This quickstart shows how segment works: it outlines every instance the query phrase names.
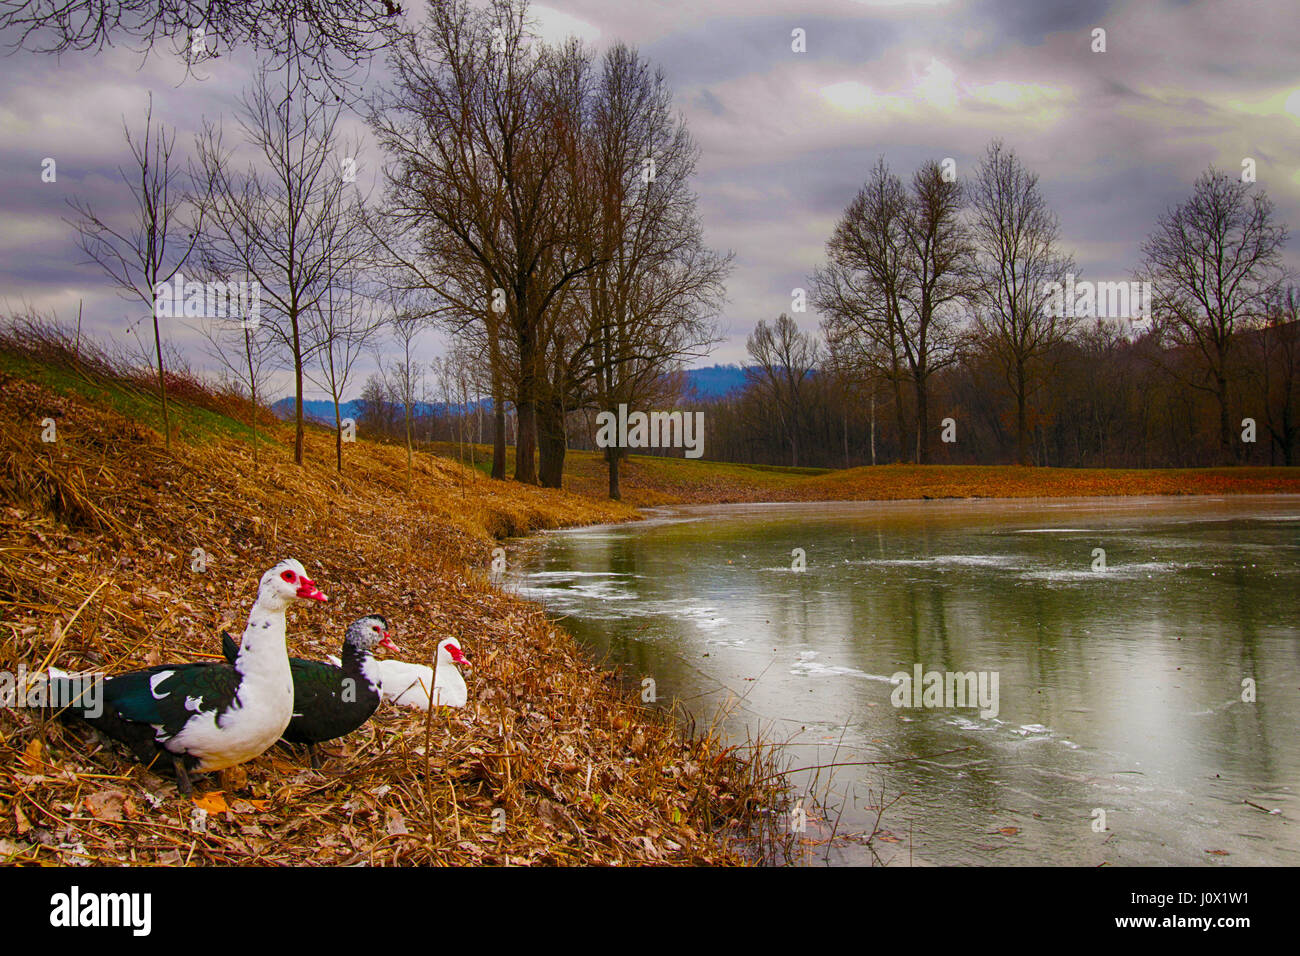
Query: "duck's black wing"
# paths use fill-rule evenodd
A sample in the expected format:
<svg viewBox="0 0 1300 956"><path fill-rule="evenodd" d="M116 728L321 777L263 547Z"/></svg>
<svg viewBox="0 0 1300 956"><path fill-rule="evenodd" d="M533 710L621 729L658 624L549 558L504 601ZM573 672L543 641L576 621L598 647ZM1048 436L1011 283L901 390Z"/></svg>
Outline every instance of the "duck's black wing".
<svg viewBox="0 0 1300 956"><path fill-rule="evenodd" d="M377 689L358 673L350 673L342 668L328 663L292 658L291 663L295 695L294 716L284 734L284 739L292 742L313 743L328 741L352 732L364 724L379 706L380 696Z"/></svg>

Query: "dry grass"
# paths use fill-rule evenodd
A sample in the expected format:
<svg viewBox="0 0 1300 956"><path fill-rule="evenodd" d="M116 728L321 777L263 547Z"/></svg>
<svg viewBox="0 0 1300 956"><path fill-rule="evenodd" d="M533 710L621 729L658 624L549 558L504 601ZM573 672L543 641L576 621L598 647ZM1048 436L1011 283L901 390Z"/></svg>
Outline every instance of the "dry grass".
<svg viewBox="0 0 1300 956"><path fill-rule="evenodd" d="M284 556L297 556L331 598L324 607L290 612L290 652L317 658L336 651L346 622L372 609L388 616L406 659L428 659L442 635L458 636L473 664L467 708L430 716L384 708L356 734L325 747L337 753L320 773L307 769L304 755L275 750L222 775L200 776L194 804L178 797L170 777L141 766L83 725L65 725L34 709L0 708L0 860L43 863L390 864L739 863L754 858L749 833L762 810L780 809L782 794L762 764L704 734L690 740L667 713L639 707L615 673L595 668L539 608L499 591L485 574L494 537L540 528L630 518L629 508L487 479L444 459L417 455L415 492L406 495L404 451L362 443L347 447L347 473L333 472L331 436L309 432L305 469L289 462L287 430L277 429L258 469L245 442L221 437L164 451L160 435L115 412L16 377L0 379L0 414L11 426L0 435L0 670L49 662L68 669L125 670L159 661L207 659L218 654L220 628L241 629L262 570ZM48 416L57 422L58 442L44 445L39 422ZM195 548L208 555L204 574L190 570Z"/></svg>
<svg viewBox="0 0 1300 956"><path fill-rule="evenodd" d="M1280 467L1228 467L1175 469L1051 468L999 465L885 465L838 470L755 465L632 454L620 467L623 502L640 508L664 505L788 501L892 500L936 498L997 498L1300 493L1300 469ZM607 469L602 455L573 449L566 455L564 489L597 500L606 499ZM443 456L469 458L468 446L442 442L432 447ZM481 464L489 459L490 447L474 446L474 459Z"/></svg>

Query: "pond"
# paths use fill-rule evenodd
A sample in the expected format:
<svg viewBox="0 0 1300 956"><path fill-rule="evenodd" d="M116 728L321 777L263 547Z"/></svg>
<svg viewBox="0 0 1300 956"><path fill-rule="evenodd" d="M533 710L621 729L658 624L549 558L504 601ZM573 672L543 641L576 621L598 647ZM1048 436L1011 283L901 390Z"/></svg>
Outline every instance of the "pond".
<svg viewBox="0 0 1300 956"><path fill-rule="evenodd" d="M653 509L643 522L550 533L512 545L510 587L548 607L597 657L622 666L635 685L650 677L659 705L677 700L703 725L722 713L721 727L739 742L756 732L784 743L787 766L843 765L790 776L796 792L813 794L799 859L815 864L1064 865L1298 865L1300 849L1300 496L989 500L767 504Z"/></svg>

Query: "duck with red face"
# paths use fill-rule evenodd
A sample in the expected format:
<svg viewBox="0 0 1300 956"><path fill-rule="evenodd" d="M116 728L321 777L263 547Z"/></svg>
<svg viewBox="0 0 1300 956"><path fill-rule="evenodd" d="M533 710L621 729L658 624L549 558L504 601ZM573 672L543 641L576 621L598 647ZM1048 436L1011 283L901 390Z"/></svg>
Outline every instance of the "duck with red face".
<svg viewBox="0 0 1300 956"><path fill-rule="evenodd" d="M190 771L217 771L252 759L277 742L294 715L294 688L286 646L286 612L293 604L326 602L326 598L298 561L289 557L262 574L256 602L251 610L238 657L232 664L203 663L167 664L105 678L101 713L94 716L73 707L67 711L129 746L139 760L150 764L163 755L172 761L182 793L191 793Z"/></svg>
<svg viewBox="0 0 1300 956"><path fill-rule="evenodd" d="M397 652L397 646L391 639L387 621L379 614L363 616L348 626L343 644L341 660L336 664L297 658L289 659L294 689L294 714L283 735L284 741L306 744L313 769L320 766L315 744L344 736L359 728L368 720L380 703L380 665L387 663L372 657L376 647ZM223 652L228 662L237 663L242 651L229 634L223 633Z"/></svg>
<svg viewBox="0 0 1300 956"><path fill-rule="evenodd" d="M464 707L467 701L467 686L459 668L470 667L457 638L448 637L439 642L435 661L436 670L426 665L389 659L377 662L377 670L381 679L381 692L383 697L398 706L426 710L433 706Z"/></svg>

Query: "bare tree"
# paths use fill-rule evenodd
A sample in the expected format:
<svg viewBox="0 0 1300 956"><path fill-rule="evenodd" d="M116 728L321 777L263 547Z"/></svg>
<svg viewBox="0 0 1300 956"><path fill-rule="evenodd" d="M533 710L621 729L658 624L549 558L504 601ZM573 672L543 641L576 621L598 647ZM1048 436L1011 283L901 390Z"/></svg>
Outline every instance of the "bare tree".
<svg viewBox="0 0 1300 956"><path fill-rule="evenodd" d="M996 141L990 144L969 193L973 209L973 234L979 249L980 286L976 299L976 330L987 350L1001 365L1016 406L1016 458L1021 465L1028 462L1027 411L1035 382L1035 367L1070 333L1072 322L1065 310L1052 309L1046 296L1048 283L1062 283L1075 266L1072 259L1058 250L1059 221L1039 189L1037 175L1027 171L1013 150Z"/></svg>
<svg viewBox="0 0 1300 956"><path fill-rule="evenodd" d="M937 161L927 162L914 174L907 221L907 256L904 261L911 279L904 286L899 341L908 363L914 386L916 410L916 463L929 461L929 378L934 372L955 362L960 306L970 298L976 281L974 253L967 228L961 217L964 200L960 182L948 178Z"/></svg>
<svg viewBox="0 0 1300 956"><path fill-rule="evenodd" d="M905 371L912 386L915 401L914 458L919 464L928 461L930 440L928 420L930 376L955 361L960 305L970 297L975 280L973 249L967 229L961 219L963 200L961 184L946 177L939 162L926 162L914 175L909 193L881 159L840 220L827 246L831 265L814 273L814 302L830 321L843 327L836 334L855 334L890 358L900 435L904 432L901 389L896 386Z"/></svg>
<svg viewBox="0 0 1300 956"><path fill-rule="evenodd" d="M95 51L125 42L134 44L147 55L157 43L169 40L189 66L220 55L222 46L245 45L333 89L342 90L361 67L396 34L402 7L393 0L247 0L243 2L213 2L209 0L0 0L0 30L11 34L13 45L40 52Z"/></svg>
<svg viewBox="0 0 1300 956"><path fill-rule="evenodd" d="M1284 466L1295 465L1297 448L1300 443L1300 288L1290 284L1274 290L1262 321L1258 322L1254 333L1258 358L1253 364L1261 386L1260 392L1265 408L1265 422L1271 439L1269 460L1274 461L1274 448L1281 451Z"/></svg>
<svg viewBox="0 0 1300 956"><path fill-rule="evenodd" d="M368 377L360 395L360 419L367 431L375 436L391 437L396 428L397 418L395 403L392 401L381 364L381 369Z"/></svg>
<svg viewBox="0 0 1300 956"><path fill-rule="evenodd" d="M176 134L160 123L155 128L152 122L152 98L150 94L142 136L134 137L124 122L126 141L135 163L129 171L119 166L119 174L133 196L134 208L130 223L117 228L96 215L88 203L74 198L69 203L79 217L72 223L78 232L78 247L113 280L124 297L142 302L152 317L155 361L166 448L170 448L171 431L156 293L159 285L170 283L191 255L201 226L201 213L194 219L185 218L191 209L184 190L182 169L172 162Z"/></svg>
<svg viewBox="0 0 1300 956"><path fill-rule="evenodd" d="M392 59L395 87L371 109L371 123L394 162L386 171L388 215L399 231L410 230L420 235L419 256L405 256L391 243L385 247L410 272L409 287L435 290L448 304L443 314L458 322L476 322L489 308L501 319L488 322L489 343L500 346L508 339L516 360L513 389L518 421L515 479L536 483L538 377L545 346L541 325L554 299L590 265L576 260L579 237L588 224L565 186L564 169L582 155L561 79L585 54L572 45L556 52L529 35L524 0L497 0L481 11L462 0L449 0L431 7L429 19L420 33L398 46Z"/></svg>
<svg viewBox="0 0 1300 956"><path fill-rule="evenodd" d="M574 294L574 317L579 326L570 333L575 347L563 363L572 373L566 387L574 391L569 408L589 401L602 410L616 411L618 404L636 405L662 395L665 375L687 360L704 355L717 340L713 318L721 305L730 259L706 249L690 183L700 153L680 117L673 112L671 95L661 70L655 70L632 49L618 43L606 53L592 109L589 138L590 188L600 200L585 253L590 267ZM610 498L620 498L619 465L625 449L605 448Z"/></svg>
<svg viewBox="0 0 1300 956"><path fill-rule="evenodd" d="M360 267L366 263L370 251L365 230L359 227L360 217L354 214L349 220L357 225L346 229L338 247L327 250L325 296L317 298L317 318L308 328L308 335L312 340L309 349L316 357L315 370L309 366L304 372L311 382L330 394L335 416L336 468L341 473L343 462L343 424L340 408L358 359L372 347L385 325L377 303L362 285Z"/></svg>
<svg viewBox="0 0 1300 956"><path fill-rule="evenodd" d="M1235 456L1230 419L1231 364L1237 332L1248 322L1264 315L1283 278L1280 256L1288 236L1287 226L1275 224L1273 204L1262 190L1212 168L1197 179L1191 198L1159 216L1155 230L1142 244L1144 262L1137 277L1152 284L1152 315L1163 333L1195 357L1198 368L1193 378L1181 377L1185 384L1210 394L1217 405L1220 461L1229 463Z"/></svg>
<svg viewBox="0 0 1300 956"><path fill-rule="evenodd" d="M747 341L747 349L757 366L752 378L762 387L773 407L777 410L790 445L792 467L799 464L798 435L803 423L809 379L814 373L820 353L820 345L814 335L800 332L795 322L783 312L771 326L761 319Z"/></svg>
<svg viewBox="0 0 1300 956"><path fill-rule="evenodd" d="M839 356L856 347L863 372L873 368L890 386L900 449L906 442L905 404L902 390L908 374L900 343L902 332L902 297L905 281L907 197L901 180L891 172L882 158L877 161L866 183L846 209L827 244L829 264L813 272L813 301L823 316L823 334Z"/></svg>
<svg viewBox="0 0 1300 956"><path fill-rule="evenodd" d="M389 327L400 350L397 362L391 362L382 371L390 393L402 405L405 443L407 454L407 467L406 484L409 495L413 484L413 425L417 396L420 392L423 375L422 366L416 355L415 341L428 325L426 315L418 310L407 307L400 307L389 320Z"/></svg>
<svg viewBox="0 0 1300 956"><path fill-rule="evenodd" d="M240 126L261 162L238 174L223 146L221 128L208 125L198 140L198 155L201 202L211 227L203 238L204 259L217 272L247 274L259 283L272 330L286 346L295 381L295 462L302 465L304 434L303 397L304 370L322 336L310 334L309 324L319 317L322 299L335 286L351 224L347 211L348 158L355 159L336 134L340 109L272 89L267 71L262 71L243 98Z"/></svg>

